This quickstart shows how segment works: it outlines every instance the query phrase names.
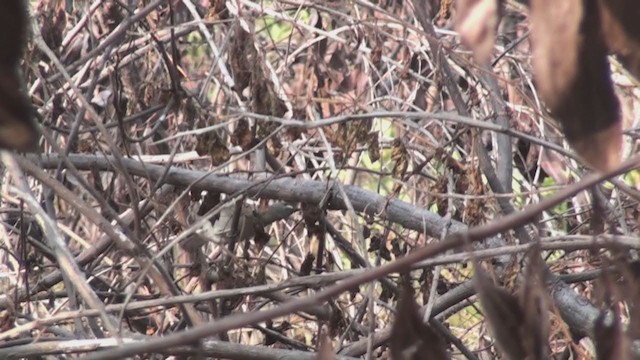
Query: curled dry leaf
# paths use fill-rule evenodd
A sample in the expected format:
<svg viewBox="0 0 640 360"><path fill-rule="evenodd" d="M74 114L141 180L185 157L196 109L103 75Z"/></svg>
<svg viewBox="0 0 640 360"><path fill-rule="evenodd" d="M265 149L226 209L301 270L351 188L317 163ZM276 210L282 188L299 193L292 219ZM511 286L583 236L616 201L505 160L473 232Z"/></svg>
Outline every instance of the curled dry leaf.
<svg viewBox="0 0 640 360"><path fill-rule="evenodd" d="M301 276L306 276L310 275L313 268L313 262L315 261L315 257L313 253L307 253L306 257L305 258L300 267L299 274Z"/></svg>
<svg viewBox="0 0 640 360"><path fill-rule="evenodd" d="M197 153L202 156L207 155L211 156L212 165L217 166L229 160L230 158L230 154L229 150L220 137L215 131L212 131L207 133L199 135L197 139L196 150Z"/></svg>
<svg viewBox="0 0 640 360"><path fill-rule="evenodd" d="M375 132L370 132L367 137L368 149L368 154L371 161L373 163L377 162L380 158L379 136L379 132L377 131L373 131Z"/></svg>
<svg viewBox="0 0 640 360"><path fill-rule="evenodd" d="M628 360L632 359L630 343L628 336L624 333L617 314L607 311L603 311L596 321L594 328L594 340L596 347L596 358L599 360Z"/></svg>
<svg viewBox="0 0 640 360"><path fill-rule="evenodd" d="M66 25L65 0L39 0L35 6L39 24L41 24L40 31L46 44L54 51L58 49L62 43L63 38L63 34ZM108 6L109 9L117 9L117 7Z"/></svg>
<svg viewBox="0 0 640 360"><path fill-rule="evenodd" d="M629 323L627 331L631 339L640 339L640 284L637 263L635 265L629 264L625 271L625 283L629 300L628 302L629 306Z"/></svg>
<svg viewBox="0 0 640 360"><path fill-rule="evenodd" d="M523 337L525 350L529 360L538 360L547 359L548 347L549 322L547 301L548 299L544 284L544 278L545 270L543 266L540 250L539 241L528 255L525 276L526 280L521 291L521 302L524 315L522 333L527 335Z"/></svg>
<svg viewBox="0 0 640 360"><path fill-rule="evenodd" d="M401 138L395 138L392 144L392 148L391 159L394 163L392 171L393 177L396 179L403 179L407 171L410 159L409 154L404 143ZM402 189L402 183L398 183L394 184L392 195L397 196Z"/></svg>
<svg viewBox="0 0 640 360"><path fill-rule="evenodd" d="M422 321L418 306L413 297L413 290L406 285L397 306L396 317L392 329L390 340L390 346L392 359L397 360L433 360L450 359L445 342L433 328Z"/></svg>
<svg viewBox="0 0 640 360"><path fill-rule="evenodd" d="M410 159L409 154L404 143L401 138L397 138L393 140L392 145L391 159L394 163L392 172L395 179L399 179L403 178L407 171Z"/></svg>
<svg viewBox="0 0 640 360"><path fill-rule="evenodd" d="M16 90L22 88L18 67L27 39L28 29L27 31L28 18L24 0L5 0L0 3L0 56L0 147L24 151L34 150L37 145L37 132L34 120L34 112L29 100L23 91Z"/></svg>
<svg viewBox="0 0 640 360"><path fill-rule="evenodd" d="M335 359L335 355L331 341L325 333L321 337L320 344L316 359L319 360L333 360Z"/></svg>
<svg viewBox="0 0 640 360"><path fill-rule="evenodd" d="M246 119L240 119L236 124L236 126L230 138L231 144L241 147L245 151L251 148L254 141L254 135L248 120Z"/></svg>
<svg viewBox="0 0 640 360"><path fill-rule="evenodd" d="M257 60L257 52L255 49L252 35L244 30L239 23L236 23L234 36L232 37L231 48L229 52L229 63L234 76L235 84L235 90L240 93L248 86L251 80L253 69Z"/></svg>
<svg viewBox="0 0 640 360"><path fill-rule="evenodd" d="M474 56L479 63L484 64L489 62L491 54L495 41L496 32L499 22L499 11L500 5L498 0L458 0L456 28L460 34L463 42L473 50Z"/></svg>
<svg viewBox="0 0 640 360"><path fill-rule="evenodd" d="M597 3L593 1L571 0L562 1L546 0L532 0L531 7L532 40L534 53L533 62L538 91L555 118L561 123L566 137L579 155L591 166L597 170L604 171L613 168L620 160L622 135L621 120L618 101L614 94L607 57L608 50L601 29L601 19Z"/></svg>
<svg viewBox="0 0 640 360"><path fill-rule="evenodd" d="M637 6L637 0L599 0L600 9L602 16L602 27L607 44L610 50L617 55L621 62L636 79L640 80L640 21L640 7Z"/></svg>
<svg viewBox="0 0 640 360"><path fill-rule="evenodd" d="M517 298L502 288L495 286L487 277L479 266L476 266L475 277L475 285L484 313L486 319L489 324L497 344L500 349L507 358L513 360L525 359L527 353L525 347L525 342L522 331L525 317L523 310Z"/></svg>

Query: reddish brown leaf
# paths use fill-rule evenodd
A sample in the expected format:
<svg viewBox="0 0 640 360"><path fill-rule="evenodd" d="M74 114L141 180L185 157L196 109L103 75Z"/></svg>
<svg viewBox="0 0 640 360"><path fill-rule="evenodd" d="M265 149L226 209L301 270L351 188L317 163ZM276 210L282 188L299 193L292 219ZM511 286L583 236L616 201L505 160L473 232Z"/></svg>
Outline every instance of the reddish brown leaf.
<svg viewBox="0 0 640 360"><path fill-rule="evenodd" d="M473 50L474 56L479 63L484 64L489 62L495 41L496 32L499 22L499 4L498 0L458 0L456 28L460 34L463 42Z"/></svg>
<svg viewBox="0 0 640 360"><path fill-rule="evenodd" d="M64 10L65 1L61 0L41 0L35 5L38 16L38 23L41 24L41 33L46 44L53 50L57 50L60 46L63 39L63 35L66 25L66 14ZM110 5L116 5L111 3L107 8L106 12L108 15L110 10L116 10L120 7Z"/></svg>
<svg viewBox="0 0 640 360"><path fill-rule="evenodd" d="M480 267L476 265L475 280L475 284L485 317L489 324L497 344L500 349L508 359L514 360L525 359L527 354L521 332L523 327L524 317L524 313L517 298L502 288L495 286L486 276Z"/></svg>
<svg viewBox="0 0 640 360"><path fill-rule="evenodd" d="M0 2L0 51L0 147L26 151L34 150L37 144L37 132L34 122L34 112L26 95L21 90L21 81L18 69L18 65L22 56L28 33L27 27L28 23L27 11L22 0L9 0Z"/></svg>
<svg viewBox="0 0 640 360"><path fill-rule="evenodd" d="M257 58L257 52L254 47L252 35L248 33L238 24L235 27L235 33L231 42L231 48L229 52L229 63L234 76L235 83L235 90L240 92L249 85Z"/></svg>
<svg viewBox="0 0 640 360"><path fill-rule="evenodd" d="M235 128L231 136L230 140L233 145L239 146L245 151L249 149L252 145L254 138L251 128L247 119L240 119L237 123Z"/></svg>
<svg viewBox="0 0 640 360"><path fill-rule="evenodd" d="M548 298L544 285L544 269L540 251L540 245L538 242L528 255L528 261L526 267L525 281L521 293L521 302L524 314L524 319L522 331L525 350L528 355L527 359L532 360L547 359L549 325L548 308L547 302Z"/></svg>
<svg viewBox="0 0 640 360"><path fill-rule="evenodd" d="M323 334L321 337L320 344L316 359L319 360L331 360L335 359L335 355L331 341L328 337L327 335Z"/></svg>
<svg viewBox="0 0 640 360"><path fill-rule="evenodd" d="M410 159L406 147L401 138L395 138L392 144L392 148L391 159L394 163L393 169L392 171L394 178L399 179L403 178L407 170Z"/></svg>
<svg viewBox="0 0 640 360"><path fill-rule="evenodd" d="M640 7L637 6L636 0L600 0L599 3L602 16L602 26L607 44L611 50L617 55L622 63L636 79L640 80L640 21Z"/></svg>
<svg viewBox="0 0 640 360"><path fill-rule="evenodd" d="M596 347L596 355L598 360L626 360L631 359L631 348L628 336L624 332L617 314L607 311L603 311L596 321L594 328L594 340Z"/></svg>
<svg viewBox="0 0 640 360"><path fill-rule="evenodd" d="M312 253L308 253L305 258L302 264L301 265L300 270L299 272L300 276L305 276L310 275L311 272L313 268L313 262L315 261L315 257Z"/></svg>
<svg viewBox="0 0 640 360"><path fill-rule="evenodd" d="M373 163L379 160L380 158L380 152L378 136L379 136L378 131L376 131L368 134L368 141L367 139L368 145L368 154L371 161Z"/></svg>
<svg viewBox="0 0 640 360"><path fill-rule="evenodd" d="M406 286L401 296L397 307L396 318L392 327L390 342L391 355L394 360L433 360L450 359L444 341L436 331L430 326L424 323L420 314L418 306L414 298L412 289Z"/></svg>
<svg viewBox="0 0 640 360"><path fill-rule="evenodd" d="M222 140L214 130L210 132L206 133L199 136L197 141L196 150L200 156L207 155L211 156L212 165L216 166L221 164L227 161L230 157L230 153L227 147Z"/></svg>
<svg viewBox="0 0 640 360"><path fill-rule="evenodd" d="M601 29L601 22L597 3L592 1L568 0L559 2L552 0L532 0L531 5L532 38L534 54L533 61L538 91L556 119L561 123L566 137L580 156L593 168L603 171L611 168L619 162L621 147L621 120L618 102L613 90L607 58L607 49Z"/></svg>

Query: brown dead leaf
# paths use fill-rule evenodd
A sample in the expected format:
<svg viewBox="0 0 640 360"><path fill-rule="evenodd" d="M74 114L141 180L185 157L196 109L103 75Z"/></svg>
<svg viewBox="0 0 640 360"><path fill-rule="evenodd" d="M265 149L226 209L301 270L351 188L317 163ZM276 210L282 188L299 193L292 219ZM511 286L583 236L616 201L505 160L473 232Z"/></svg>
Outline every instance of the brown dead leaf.
<svg viewBox="0 0 640 360"><path fill-rule="evenodd" d="M216 166L221 164L225 162L230 159L230 154L229 150L217 133L214 131L212 131L207 133L199 135L197 140L196 149L195 149L198 154L202 156L207 155L211 156L212 165Z"/></svg>
<svg viewBox="0 0 640 360"><path fill-rule="evenodd" d="M66 14L64 10L65 4L65 0L41 0L35 5L38 18L38 23L41 24L40 31L46 44L54 51L58 49L62 43L63 35L66 25ZM20 2L18 1L6 1L9 2Z"/></svg>
<svg viewBox="0 0 640 360"><path fill-rule="evenodd" d="M565 135L578 154L591 166L597 170L604 171L613 167L619 162L622 138L619 105L613 89L607 57L607 49L601 30L601 22L597 3L579 0L568 0L559 2L551 0L532 0L531 5L532 41L534 53L533 62L538 90L542 98L552 113L562 125Z"/></svg>
<svg viewBox="0 0 640 360"><path fill-rule="evenodd" d="M394 178L398 179L402 179L406 173L410 159L405 145L401 138L396 138L392 143L392 148L391 159L394 163L392 173Z"/></svg>
<svg viewBox="0 0 640 360"><path fill-rule="evenodd" d="M594 328L594 340L596 347L596 358L599 360L627 360L632 359L631 352L631 345L628 337L623 330L618 315L609 311L602 311L596 322Z"/></svg>
<svg viewBox="0 0 640 360"><path fill-rule="evenodd" d="M368 154L371 161L373 163L377 162L380 158L379 136L379 132L378 131L374 131L374 132L369 133L367 137L368 149Z"/></svg>
<svg viewBox="0 0 640 360"><path fill-rule="evenodd" d="M305 259L302 263L299 271L299 275L302 276L309 276L313 268L313 262L315 261L315 257L313 253L307 253Z"/></svg>
<svg viewBox="0 0 640 360"><path fill-rule="evenodd" d="M33 151L37 146L38 137L36 128L33 120L34 112L28 98L20 89L20 82L18 72L6 71L0 68L0 147L10 149L21 151Z"/></svg>
<svg viewBox="0 0 640 360"><path fill-rule="evenodd" d="M209 8L206 16L207 20L211 20L216 19L225 20L229 18L229 12L226 6L226 2L223 0L211 0L209 3Z"/></svg>
<svg viewBox="0 0 640 360"><path fill-rule="evenodd" d="M250 83L257 56L257 52L254 46L253 39L250 33L246 32L238 23L235 27L235 32L231 42L231 47L229 53L229 63L234 76L235 84L235 90L240 93L247 87Z"/></svg>
<svg viewBox="0 0 640 360"><path fill-rule="evenodd" d="M403 179L407 171L410 159L409 154L407 151L406 147L401 138L395 138L392 144L392 148L391 159L394 163L392 171L393 177L396 179ZM401 191L403 186L402 182L398 182L393 185L392 195L395 196L399 195L400 191Z"/></svg>
<svg viewBox="0 0 640 360"><path fill-rule="evenodd" d="M537 243L528 255L528 261L526 267L525 281L520 294L520 301L522 305L524 316L522 334L527 335L522 337L524 342L525 350L528 355L527 360L538 360L547 359L548 348L549 320L548 313L547 294L544 285L544 267L541 256L539 243Z"/></svg>
<svg viewBox="0 0 640 360"><path fill-rule="evenodd" d="M498 27L500 16L499 12L500 4L498 0L459 0L456 8L457 12L456 29L460 34L463 42L473 50L474 56L477 62L481 64L485 64L489 62L495 41L497 27Z"/></svg>
<svg viewBox="0 0 640 360"><path fill-rule="evenodd" d="M27 39L28 32L27 28L28 22L27 10L23 2L18 0L0 1L0 53L0 147L24 151L34 150L37 145L37 131L34 122L34 111L28 98L21 90L21 82L18 67Z"/></svg>
<svg viewBox="0 0 640 360"><path fill-rule="evenodd" d="M527 354L524 344L524 340L521 332L524 318L524 313L517 298L503 288L498 287L485 275L483 270L476 264L475 275L475 285L484 313L486 319L489 324L497 344L505 356L509 359L514 360L525 359Z"/></svg>
<svg viewBox="0 0 640 360"><path fill-rule="evenodd" d="M208 191L204 197L198 210L198 216L203 216L212 209L220 203L221 199L221 193L213 191Z"/></svg>
<svg viewBox="0 0 640 360"><path fill-rule="evenodd" d="M450 359L444 340L439 335L431 326L424 323L420 314L418 305L413 296L413 291L409 286L405 286L397 306L396 317L391 331L390 344L392 359L397 360L439 360Z"/></svg>
<svg viewBox="0 0 640 360"><path fill-rule="evenodd" d="M319 360L331 360L335 359L335 355L331 341L325 333L321 337L320 344L316 359Z"/></svg>
<svg viewBox="0 0 640 360"><path fill-rule="evenodd" d="M240 146L245 151L249 149L252 145L254 138L251 128L247 119L240 119L237 123L235 128L231 136L230 140L232 144L236 146Z"/></svg>
<svg viewBox="0 0 640 360"><path fill-rule="evenodd" d="M636 0L599 0L600 9L602 18L602 27L605 39L611 51L617 55L621 62L636 79L640 80L640 21L640 7L637 6Z"/></svg>

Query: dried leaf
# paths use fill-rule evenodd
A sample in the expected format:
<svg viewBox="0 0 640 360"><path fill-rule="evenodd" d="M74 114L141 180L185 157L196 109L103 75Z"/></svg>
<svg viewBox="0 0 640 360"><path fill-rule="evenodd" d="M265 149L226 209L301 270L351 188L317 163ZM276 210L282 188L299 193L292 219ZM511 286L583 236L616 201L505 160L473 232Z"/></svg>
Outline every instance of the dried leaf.
<svg viewBox="0 0 640 360"><path fill-rule="evenodd" d="M220 203L221 199L221 194L218 192L209 190L202 201L197 214L199 216L203 216L212 209Z"/></svg>
<svg viewBox="0 0 640 360"><path fill-rule="evenodd" d="M640 7L637 6L636 0L599 0L600 9L602 18L602 27L607 44L610 50L614 52L630 73L640 80L640 21Z"/></svg>
<svg viewBox="0 0 640 360"><path fill-rule="evenodd" d="M368 134L368 154L371 161L373 163L379 160L380 158L380 152L379 141L378 137L379 135L378 131L375 131Z"/></svg>
<svg viewBox="0 0 640 360"><path fill-rule="evenodd" d="M331 341L325 333L321 337L320 344L316 359L319 360L331 360L335 359L335 355Z"/></svg>
<svg viewBox="0 0 640 360"><path fill-rule="evenodd" d="M394 178L399 179L403 178L408 168L409 160L409 155L405 146L401 138L395 138L392 144L392 148L391 159L394 163L392 173Z"/></svg>
<svg viewBox="0 0 640 360"><path fill-rule="evenodd" d="M38 16L38 23L41 24L40 30L44 41L51 49L55 51L61 46L63 38L63 33L66 26L65 0L41 0L35 5ZM114 4L109 4L107 8L109 10L116 10L120 8Z"/></svg>
<svg viewBox="0 0 640 360"><path fill-rule="evenodd" d="M591 1L569 0L559 2L552 0L532 0L531 5L532 41L534 48L533 64L536 72L536 83L541 96L554 116L562 125L565 135L578 154L591 166L597 170L604 171L612 168L619 162L622 138L621 119L618 101L614 94L607 57L607 49L601 30L601 21L597 3Z"/></svg>
<svg viewBox="0 0 640 360"><path fill-rule="evenodd" d="M253 39L250 33L246 32L238 22L235 27L235 32L233 36L229 53L229 63L234 76L235 84L235 90L240 93L249 85L257 58L257 52L254 47Z"/></svg>
<svg viewBox="0 0 640 360"><path fill-rule="evenodd" d="M549 321L547 300L548 300L544 284L544 269L541 256L539 242L529 253L526 270L524 286L521 292L521 302L524 313L524 321L522 331L525 350L528 355L527 360L538 360L547 359L548 348Z"/></svg>
<svg viewBox="0 0 640 360"><path fill-rule="evenodd" d="M261 252L265 245L266 246L271 238L269 234L261 227L257 227L253 230L255 230L254 237L253 239L257 250Z"/></svg>
<svg viewBox="0 0 640 360"><path fill-rule="evenodd" d="M0 69L0 147L22 151L33 151L37 146L37 131L33 119L34 111L26 95L21 90L15 90L20 88L20 82L17 71L16 72Z"/></svg>
<svg viewBox="0 0 640 360"><path fill-rule="evenodd" d="M624 332L617 314L607 311L602 311L596 322L594 328L594 340L596 347L596 358L599 360L623 360L632 359L631 352L631 345L628 337Z"/></svg>
<svg viewBox="0 0 640 360"><path fill-rule="evenodd" d="M311 272L313 268L313 262L315 261L315 257L313 253L308 253L305 258L305 259L301 265L299 273L300 276L305 276L310 275Z"/></svg>
<svg viewBox="0 0 640 360"><path fill-rule="evenodd" d="M28 98L21 90L21 82L18 67L27 38L27 31L28 17L24 2L20 0L9 0L0 2L0 55L0 147L24 151L34 150L37 145L37 131L34 122L34 112Z"/></svg>
<svg viewBox="0 0 640 360"><path fill-rule="evenodd" d="M463 42L473 50L474 56L478 63L485 64L489 62L495 41L496 33L500 16L499 11L500 5L498 0L459 0L457 8L457 14L456 29L460 34Z"/></svg>
<svg viewBox="0 0 640 360"><path fill-rule="evenodd" d="M413 297L413 290L406 285L398 303L396 314L396 318L393 325L390 340L390 346L392 359L397 360L434 360L449 359L450 357L446 349L446 345L444 341L436 331L430 326L422 322L422 317L419 311L418 305Z"/></svg>
<svg viewBox="0 0 640 360"><path fill-rule="evenodd" d="M209 9L206 17L209 21L217 18L221 20L225 20L229 18L229 12L226 7L226 2L223 0L212 0L209 4Z"/></svg>
<svg viewBox="0 0 640 360"><path fill-rule="evenodd" d="M444 27L449 19L450 19L455 9L453 9L453 4L454 0L441 0L440 3L438 14L438 19L436 23L438 27Z"/></svg>
<svg viewBox="0 0 640 360"><path fill-rule="evenodd" d="M254 138L251 128L247 119L240 119L237 123L235 128L231 136L230 140L233 145L239 146L245 151L249 149L252 145Z"/></svg>
<svg viewBox="0 0 640 360"><path fill-rule="evenodd" d="M523 338L521 333L523 324L524 314L517 298L502 288L495 286L486 276L481 268L476 265L475 278L475 284L481 304L483 308L485 317L489 324L495 339L498 346L507 358L514 360L525 359L526 355Z"/></svg>
<svg viewBox="0 0 640 360"><path fill-rule="evenodd" d="M207 155L211 156L211 161L214 166L220 165L230 159L230 154L229 150L222 140L215 131L212 131L207 133L199 135L197 140L196 149L195 149L198 154L202 156Z"/></svg>

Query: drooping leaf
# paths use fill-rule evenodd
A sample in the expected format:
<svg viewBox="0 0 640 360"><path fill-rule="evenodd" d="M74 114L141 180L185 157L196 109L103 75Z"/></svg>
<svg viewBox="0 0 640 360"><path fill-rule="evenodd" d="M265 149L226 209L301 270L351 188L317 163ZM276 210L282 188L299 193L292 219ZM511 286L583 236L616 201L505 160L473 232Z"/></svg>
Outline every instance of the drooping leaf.
<svg viewBox="0 0 640 360"><path fill-rule="evenodd" d="M401 138L397 138L393 140L392 145L391 159L394 163L392 171L393 177L396 179L403 179L407 171L409 165L410 157L405 145ZM395 196L399 195L402 189L403 185L400 181L399 183L394 184L392 193L394 197Z"/></svg>
<svg viewBox="0 0 640 360"><path fill-rule="evenodd" d="M37 144L37 132L34 122L34 111L27 97L21 89L21 82L18 67L27 39L27 33L28 17L24 2L20 0L9 0L0 2L0 53L0 147L24 151L34 150Z"/></svg>
<svg viewBox="0 0 640 360"><path fill-rule="evenodd" d="M379 160L380 158L379 136L378 131L373 131L375 132L370 132L367 137L368 149L368 154L371 161L373 163Z"/></svg>
<svg viewBox="0 0 640 360"><path fill-rule="evenodd" d="M231 136L230 140L233 145L240 146L244 151L250 149L254 141L254 135L252 131L248 119L240 119L237 123Z"/></svg>
<svg viewBox="0 0 640 360"><path fill-rule="evenodd" d="M544 285L544 277L545 271L542 261L539 243L537 243L528 255L528 259L526 267L524 284L520 296L521 302L524 315L522 333L526 335L522 337L527 355L529 360L539 360L546 359L549 347L548 346L549 322L547 301L548 297Z"/></svg>
<svg viewBox="0 0 640 360"><path fill-rule="evenodd" d="M431 326L424 323L420 314L418 306L414 298L412 289L407 286L405 286L397 307L396 318L392 327L390 342L391 355L393 360L434 360L451 359L446 349L446 345L444 341L440 336Z"/></svg>
<svg viewBox="0 0 640 360"><path fill-rule="evenodd" d="M321 337L320 344L316 359L319 360L331 360L335 359L335 355L331 341L325 333Z"/></svg>
<svg viewBox="0 0 640 360"><path fill-rule="evenodd" d="M229 150L220 137L215 131L212 131L207 133L199 135L196 146L196 150L198 154L202 156L207 155L211 156L212 165L216 166L221 164L225 162L230 159L230 154Z"/></svg>
<svg viewBox="0 0 640 360"><path fill-rule="evenodd" d="M640 8L635 0L599 0L600 9L602 18L602 27L607 44L612 52L617 55L621 62L636 79L640 80L640 21Z"/></svg>
<svg viewBox="0 0 640 360"><path fill-rule="evenodd" d="M66 14L64 10L65 2L64 0L39 0L35 6L38 17L38 23L41 24L40 29L44 42L54 51L58 49L61 45L66 24ZM114 4L109 4L106 8L103 16L109 15L113 12L118 10L119 7ZM120 22L116 20L115 22L116 26Z"/></svg>
<svg viewBox="0 0 640 360"><path fill-rule="evenodd" d="M593 1L573 0L560 1L548 0L531 0L531 33L534 55L533 60L536 84L540 95L553 115L561 124L566 137L578 154L591 166L597 170L603 171L611 168L619 162L621 150L622 132L619 104L614 94L607 56L608 51L601 29L601 18L597 3Z"/></svg>
<svg viewBox="0 0 640 360"><path fill-rule="evenodd" d="M632 358L631 353L631 344L628 337L624 332L617 314L607 311L602 311L596 322L594 328L594 340L596 347L596 358L599 360L629 360Z"/></svg>
<svg viewBox="0 0 640 360"><path fill-rule="evenodd" d="M500 16L499 12L500 4L498 0L458 0L456 28L460 34L464 43L473 50L474 56L477 62L484 64L488 63L495 43L496 32L499 22Z"/></svg>
<svg viewBox="0 0 640 360"><path fill-rule="evenodd" d="M486 319L489 324L497 344L499 348L508 359L514 360L525 359L527 353L522 336L522 331L524 319L524 313L517 298L503 288L496 286L487 277L479 266L476 266L475 277L475 285L484 313Z"/></svg>
<svg viewBox="0 0 640 360"><path fill-rule="evenodd" d="M305 258L301 265L300 270L299 272L300 276L309 276L313 268L313 262L315 261L315 257L313 253L308 253Z"/></svg>
<svg viewBox="0 0 640 360"><path fill-rule="evenodd" d="M240 92L249 85L257 58L257 53L254 47L251 34L244 30L239 23L235 25L234 34L231 43L231 48L229 52L229 59L230 67L233 73L235 82L235 91Z"/></svg>

